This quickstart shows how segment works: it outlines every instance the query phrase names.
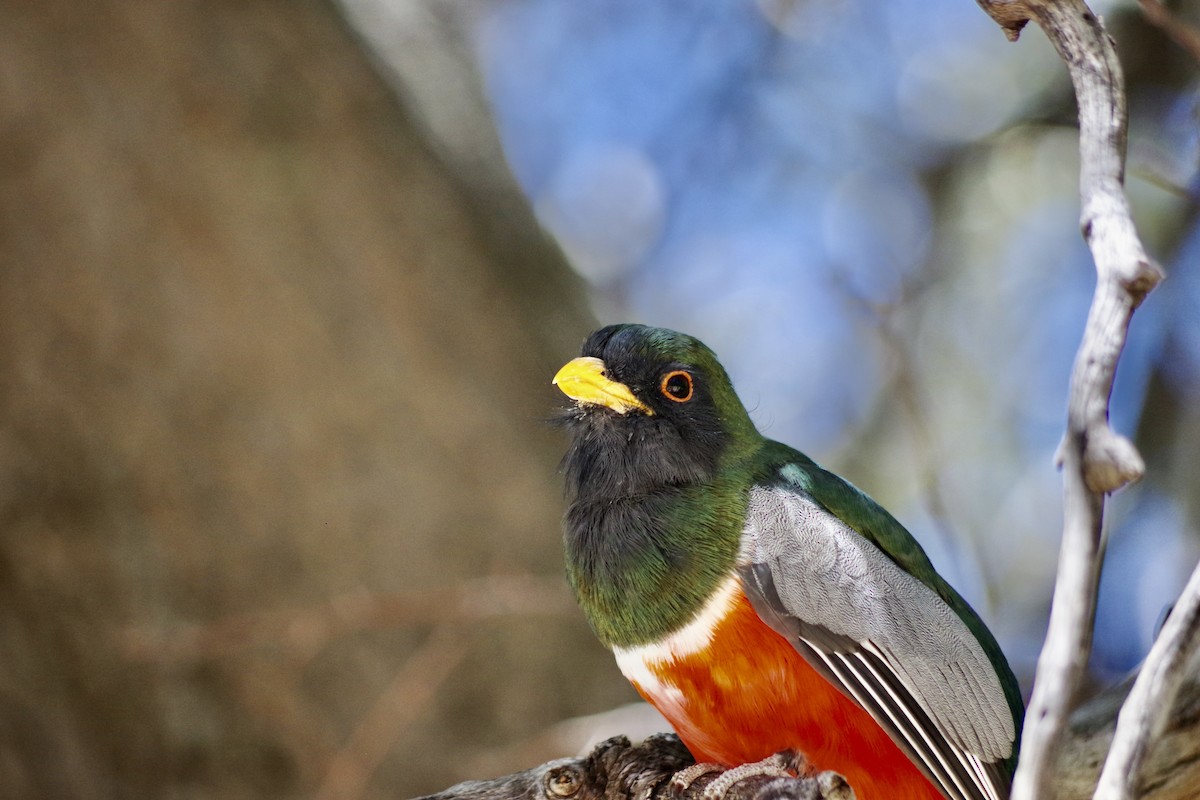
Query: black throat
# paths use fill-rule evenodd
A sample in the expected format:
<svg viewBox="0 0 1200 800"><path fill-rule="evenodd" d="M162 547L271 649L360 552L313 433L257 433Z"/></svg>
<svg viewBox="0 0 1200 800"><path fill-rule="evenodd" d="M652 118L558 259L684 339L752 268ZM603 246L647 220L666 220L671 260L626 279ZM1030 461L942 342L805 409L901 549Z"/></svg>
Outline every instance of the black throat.
<svg viewBox="0 0 1200 800"><path fill-rule="evenodd" d="M736 558L739 502L729 502L717 479L720 439L686 434L665 419L636 415L622 416L603 408L573 409L565 422L571 433L571 444L563 463L570 502L565 516L564 541L568 576L580 604L600 639L610 646L630 646L651 642L687 623L701 607Z"/></svg>
<svg viewBox="0 0 1200 800"><path fill-rule="evenodd" d="M721 450L720 434L691 426L687 429L664 420L637 414L621 415L606 408L583 406L565 410L560 418L572 438L562 463L571 502L609 501L649 494L660 490L707 482L715 474Z"/></svg>

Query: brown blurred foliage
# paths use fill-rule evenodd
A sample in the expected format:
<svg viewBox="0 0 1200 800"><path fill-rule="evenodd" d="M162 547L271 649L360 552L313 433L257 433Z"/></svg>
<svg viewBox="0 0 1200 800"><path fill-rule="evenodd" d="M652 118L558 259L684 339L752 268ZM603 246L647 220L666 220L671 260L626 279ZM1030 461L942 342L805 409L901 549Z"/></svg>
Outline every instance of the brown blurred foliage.
<svg viewBox="0 0 1200 800"><path fill-rule="evenodd" d="M556 401L547 380L589 327L580 290L514 190L482 198L421 139L421 125L377 76L332 6L317 0L149 3L117 0L12 0L0 6L0 702L0 796L18 798L384 797L418 793L464 778L443 756L488 747L529 736L555 720L630 696L568 600L560 577L558 435L542 422Z"/></svg>

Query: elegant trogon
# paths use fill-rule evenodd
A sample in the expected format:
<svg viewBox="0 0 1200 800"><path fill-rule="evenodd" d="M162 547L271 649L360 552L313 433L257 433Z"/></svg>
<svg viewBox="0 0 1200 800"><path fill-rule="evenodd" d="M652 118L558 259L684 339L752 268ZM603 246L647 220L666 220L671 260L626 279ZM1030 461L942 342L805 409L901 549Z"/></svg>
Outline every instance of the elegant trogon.
<svg viewBox="0 0 1200 800"><path fill-rule="evenodd" d="M731 766L754 762L786 749L799 750L814 768L843 773L861 800L1005 800L1016 762L1023 711L1018 685L997 642L967 602L936 572L921 547L896 519L857 488L792 448L760 435L712 351L692 336L640 325L613 325L595 332L553 381L574 403L563 415L571 440L564 464L569 498L564 535L568 578L590 623L637 691L662 712L697 759Z"/></svg>

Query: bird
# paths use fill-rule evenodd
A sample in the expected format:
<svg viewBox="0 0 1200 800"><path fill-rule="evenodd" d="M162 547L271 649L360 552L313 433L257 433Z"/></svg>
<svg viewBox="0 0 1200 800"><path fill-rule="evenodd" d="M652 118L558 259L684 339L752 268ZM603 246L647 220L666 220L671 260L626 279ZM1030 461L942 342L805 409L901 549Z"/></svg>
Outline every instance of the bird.
<svg viewBox="0 0 1200 800"><path fill-rule="evenodd" d="M940 576L917 541L893 516L858 488L791 447L760 434L713 351L694 337L664 328L619 323L588 335L580 354L555 374L552 382L572 401L558 414L569 439L561 467L567 486L563 533L567 579L590 625L635 689L667 719L698 762L729 767L757 763L787 749L801 752L810 768L840 772L861 800L1003 800L1009 796L1024 712L1019 686L995 637L967 602Z"/></svg>

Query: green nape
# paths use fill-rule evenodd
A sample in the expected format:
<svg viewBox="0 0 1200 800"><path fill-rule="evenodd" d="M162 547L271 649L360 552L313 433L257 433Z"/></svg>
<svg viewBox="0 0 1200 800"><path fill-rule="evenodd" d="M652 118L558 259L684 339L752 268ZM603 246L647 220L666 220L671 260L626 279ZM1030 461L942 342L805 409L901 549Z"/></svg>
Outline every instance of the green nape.
<svg viewBox="0 0 1200 800"><path fill-rule="evenodd" d="M690 367L705 378L724 433L728 438L724 461L727 466L735 465L760 448L766 440L758 431L737 394L726 371L712 350L694 337L668 329L644 327L643 340L643 354L665 363L673 363Z"/></svg>

